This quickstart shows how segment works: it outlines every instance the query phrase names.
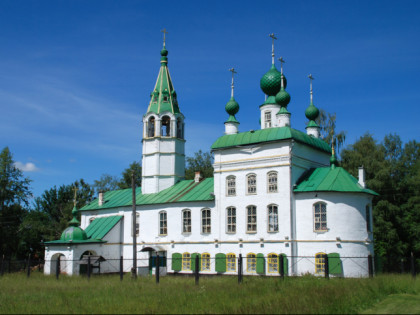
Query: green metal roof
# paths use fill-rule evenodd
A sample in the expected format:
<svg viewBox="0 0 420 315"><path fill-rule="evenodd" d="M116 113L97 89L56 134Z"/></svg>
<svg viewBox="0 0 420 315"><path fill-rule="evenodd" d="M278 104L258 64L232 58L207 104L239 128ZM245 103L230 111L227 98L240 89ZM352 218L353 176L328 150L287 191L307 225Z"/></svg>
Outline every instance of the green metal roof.
<svg viewBox="0 0 420 315"><path fill-rule="evenodd" d="M323 191L336 192L346 192L365 193L374 195L378 195L377 193L369 189L363 187L359 184L357 179L350 174L342 167L324 167L318 168L311 169L304 173L298 181L297 186L294 190L294 192L319 192Z"/></svg>
<svg viewBox="0 0 420 315"><path fill-rule="evenodd" d="M106 217L103 217L97 218L90 223L88 227L86 227L85 231L87 235L88 238L95 239L102 239L117 223L121 220L122 216L110 216Z"/></svg>
<svg viewBox="0 0 420 315"><path fill-rule="evenodd" d="M166 189L158 193L148 194L142 194L140 187L136 189L136 204L138 205L159 204L185 202L200 201L209 201L214 200L214 195L211 194L214 192L214 182L213 178L207 178L197 183L193 180L184 180L179 182L173 186ZM117 207L132 206L132 189L125 189L123 190L119 190L106 192L104 196L104 204L100 207L97 199L83 207L80 211L96 210L101 209L107 209Z"/></svg>
<svg viewBox="0 0 420 315"><path fill-rule="evenodd" d="M260 130L251 131L239 133L238 134L226 135L219 137L213 144L211 148L213 150L231 147L238 146L267 142L290 139L306 144L322 151L329 153L331 153L331 148L325 141L308 135L307 134L289 127L278 127L274 128L268 128Z"/></svg>

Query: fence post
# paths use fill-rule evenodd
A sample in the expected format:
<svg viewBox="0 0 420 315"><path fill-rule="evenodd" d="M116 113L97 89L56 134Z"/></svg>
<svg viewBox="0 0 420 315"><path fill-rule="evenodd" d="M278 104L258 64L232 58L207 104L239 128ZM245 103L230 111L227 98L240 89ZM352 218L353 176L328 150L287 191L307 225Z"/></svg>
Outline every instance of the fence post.
<svg viewBox="0 0 420 315"><path fill-rule="evenodd" d="M280 273L281 279L284 280L284 259L283 255L279 255L279 265L280 271L279 269Z"/></svg>
<svg viewBox="0 0 420 315"><path fill-rule="evenodd" d="M160 276L160 262L159 255L157 252L156 259L156 264L155 273L156 279L156 283L159 284Z"/></svg>
<svg viewBox="0 0 420 315"><path fill-rule="evenodd" d="M120 256L120 281L124 280L123 279L123 256Z"/></svg>
<svg viewBox="0 0 420 315"><path fill-rule="evenodd" d="M27 275L28 279L30 277L31 267L31 256L30 252L28 256L27 269Z"/></svg>
<svg viewBox="0 0 420 315"><path fill-rule="evenodd" d="M368 257L368 264L369 276L371 279L374 275L373 266L373 259L371 254L369 254Z"/></svg>
<svg viewBox="0 0 420 315"><path fill-rule="evenodd" d="M243 272L242 263L242 254L239 254L238 261L238 284L242 283L242 270Z"/></svg>
<svg viewBox="0 0 420 315"><path fill-rule="evenodd" d="M89 281L91 274L91 264L90 266L91 261L90 258L90 254L88 257L87 275Z"/></svg>
<svg viewBox="0 0 420 315"><path fill-rule="evenodd" d="M324 256L325 266L324 264L325 272L325 278L329 279L329 265L328 256L326 253Z"/></svg>
<svg viewBox="0 0 420 315"><path fill-rule="evenodd" d="M1 276L5 275L4 274L4 254L2 255L1 270Z"/></svg>
<svg viewBox="0 0 420 315"><path fill-rule="evenodd" d="M199 283L199 255L197 254L195 258L195 284L198 285Z"/></svg>
<svg viewBox="0 0 420 315"><path fill-rule="evenodd" d="M60 269L60 262L61 256L59 256L57 257L56 266L56 277L57 281L59 279Z"/></svg>
<svg viewBox="0 0 420 315"><path fill-rule="evenodd" d="M414 256L412 251L411 254L411 273L413 278L417 277L416 276L415 265L415 261Z"/></svg>

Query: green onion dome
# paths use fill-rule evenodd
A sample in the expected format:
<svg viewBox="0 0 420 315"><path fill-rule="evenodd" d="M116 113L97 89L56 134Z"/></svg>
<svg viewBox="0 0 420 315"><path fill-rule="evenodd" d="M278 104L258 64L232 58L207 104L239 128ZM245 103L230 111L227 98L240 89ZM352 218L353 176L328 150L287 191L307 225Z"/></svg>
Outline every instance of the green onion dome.
<svg viewBox="0 0 420 315"><path fill-rule="evenodd" d="M282 107L287 107L291 99L291 98L288 92L286 91L285 91L284 87L282 87L275 97L276 103Z"/></svg>
<svg viewBox="0 0 420 315"><path fill-rule="evenodd" d="M161 56L167 56L168 54L168 50L165 49L167 48L163 48L160 53L161 53Z"/></svg>
<svg viewBox="0 0 420 315"><path fill-rule="evenodd" d="M64 230L61 236L60 240L63 241L74 241L87 240L87 235L85 231L79 227L75 226L70 226Z"/></svg>
<svg viewBox="0 0 420 315"><path fill-rule="evenodd" d="M233 96L232 96L230 100L228 102L225 107L226 112L230 115L233 116L239 111L239 105L236 101Z"/></svg>
<svg viewBox="0 0 420 315"><path fill-rule="evenodd" d="M308 108L307 108L305 112L305 116L310 120L314 120L319 116L319 112L318 108L314 106L312 102L311 103Z"/></svg>
<svg viewBox="0 0 420 315"><path fill-rule="evenodd" d="M280 91L281 83L281 74L276 68L274 64L273 64L270 70L261 78L260 82L260 86L262 90L265 94L270 96L274 96ZM287 81L285 77L283 75L284 81L284 87L288 86L287 85Z"/></svg>

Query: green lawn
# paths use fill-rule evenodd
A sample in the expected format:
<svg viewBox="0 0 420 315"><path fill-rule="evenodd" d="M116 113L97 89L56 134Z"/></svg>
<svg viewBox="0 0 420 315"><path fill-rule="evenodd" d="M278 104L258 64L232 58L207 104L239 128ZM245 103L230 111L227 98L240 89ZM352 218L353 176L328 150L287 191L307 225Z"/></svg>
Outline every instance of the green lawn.
<svg viewBox="0 0 420 315"><path fill-rule="evenodd" d="M362 314L420 314L420 295L408 294L392 294L387 297L383 300L375 305L371 308L362 312Z"/></svg>
<svg viewBox="0 0 420 315"><path fill-rule="evenodd" d="M212 277L200 278L200 284L196 286L192 277L173 276L161 277L161 282L158 286L152 277L139 278L135 281L126 276L121 283L118 276L106 276L92 277L89 282L86 277L69 277L61 276L58 281L53 277L34 272L29 279L23 274L6 274L0 278L0 313L358 313L368 310L372 312L395 312L394 308L405 313L413 311L419 313L418 309L420 289L420 280L412 280L409 276L391 275L378 276L373 279L327 279L308 276L282 279L271 277L246 277L241 285L238 285L236 277Z"/></svg>

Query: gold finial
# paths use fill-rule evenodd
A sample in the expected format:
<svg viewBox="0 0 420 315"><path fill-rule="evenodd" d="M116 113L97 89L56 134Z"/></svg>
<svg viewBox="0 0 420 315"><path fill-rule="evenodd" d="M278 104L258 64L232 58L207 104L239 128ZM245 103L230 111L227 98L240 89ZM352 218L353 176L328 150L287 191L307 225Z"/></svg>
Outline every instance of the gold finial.
<svg viewBox="0 0 420 315"><path fill-rule="evenodd" d="M168 32L167 33L166 28L165 28L161 31L163 34L163 47L165 48L166 39L166 35Z"/></svg>
<svg viewBox="0 0 420 315"><path fill-rule="evenodd" d="M77 199L77 193L78 189L76 185L74 188L74 207L76 207Z"/></svg>
<svg viewBox="0 0 420 315"><path fill-rule="evenodd" d="M274 56L275 58L274 49L274 40L277 40L277 38L274 33L272 33L268 35L270 36L268 37L272 38L272 63L274 66Z"/></svg>
<svg viewBox="0 0 420 315"><path fill-rule="evenodd" d="M231 97L235 96L234 95L234 74L237 73L234 68L230 68L229 71L232 72L232 76L231 89Z"/></svg>
<svg viewBox="0 0 420 315"><path fill-rule="evenodd" d="M314 79L311 73L308 77L310 80L310 100L312 104L313 102L313 95L312 82Z"/></svg>

